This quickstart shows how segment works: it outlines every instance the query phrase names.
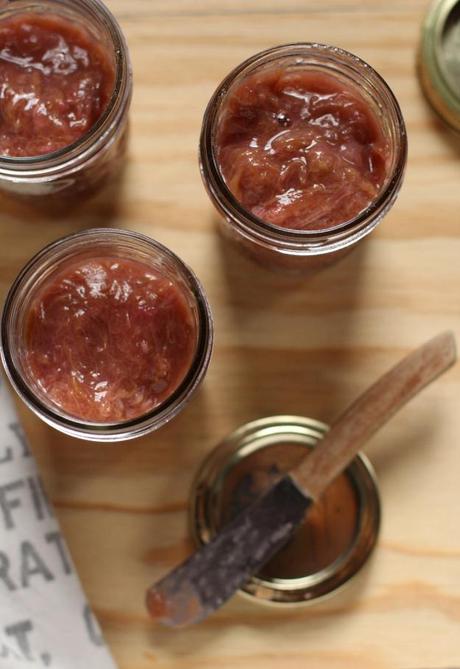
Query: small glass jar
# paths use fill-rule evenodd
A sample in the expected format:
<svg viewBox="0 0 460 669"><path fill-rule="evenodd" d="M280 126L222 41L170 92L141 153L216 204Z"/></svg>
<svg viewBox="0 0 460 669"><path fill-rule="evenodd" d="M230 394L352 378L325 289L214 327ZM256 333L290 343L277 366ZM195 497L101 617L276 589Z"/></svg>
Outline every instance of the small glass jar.
<svg viewBox="0 0 460 669"><path fill-rule="evenodd" d="M323 44L301 43L278 46L255 55L236 67L216 89L205 111L200 140L200 164L203 182L212 201L221 216L221 229L225 236L256 261L269 268L308 273L322 268L338 260L374 229L393 205L402 183L407 153L407 141L404 121L396 98L382 77L366 63L356 56L341 49ZM284 228L264 221L245 208L235 197L226 184L219 165L216 153L216 136L228 97L247 76L271 67L293 70L312 70L332 76L359 93L380 123L389 147L389 156L386 178L376 198L354 218L334 227L318 230L304 230Z"/></svg>
<svg viewBox="0 0 460 669"><path fill-rule="evenodd" d="M91 128L77 141L52 153L30 157L12 157L0 156L0 190L7 194L35 204L76 203L98 191L119 173L125 158L128 128L128 115L132 94L132 73L127 45L119 25L114 17L100 0L8 0L0 9L0 21L27 13L57 16L84 28L106 51L113 64L115 76L113 92L105 110Z"/></svg>
<svg viewBox="0 0 460 669"><path fill-rule="evenodd" d="M46 423L66 434L87 440L113 442L142 436L164 425L178 414L190 399L205 375L211 355L213 336L213 326L210 308L202 287L194 273L171 251L151 238L135 232L111 229L92 229L63 238L49 245L31 259L18 275L7 296L2 317L2 360L8 376L19 396ZM143 267L148 266L156 276L164 277L180 294L193 322L193 347L189 366L182 375L182 379L157 406L145 413L120 422L94 422L68 414L47 393L42 381L34 378L27 358L30 315L44 294L56 276L62 277L65 271L89 261L104 259L142 263ZM124 286L121 281L116 286ZM97 348L93 341L91 346Z"/></svg>

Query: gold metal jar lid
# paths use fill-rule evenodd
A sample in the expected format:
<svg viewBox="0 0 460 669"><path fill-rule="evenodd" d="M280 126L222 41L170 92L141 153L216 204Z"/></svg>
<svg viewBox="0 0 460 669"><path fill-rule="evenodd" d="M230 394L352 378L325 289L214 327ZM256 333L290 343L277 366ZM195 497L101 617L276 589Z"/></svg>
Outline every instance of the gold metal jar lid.
<svg viewBox="0 0 460 669"><path fill-rule="evenodd" d="M259 600L285 605L312 602L335 591L357 573L367 560L376 543L380 522L380 501L374 472L367 458L359 454L346 470L326 491L321 501L316 503L290 542L258 575L251 578L241 591ZM276 479L293 466L323 437L329 427L315 420L293 416L275 416L252 422L240 428L217 446L203 463L195 479L191 494L190 517L191 531L197 546L208 542L220 528L246 506Z"/></svg>
<svg viewBox="0 0 460 669"><path fill-rule="evenodd" d="M431 6L426 16L423 26L419 57L419 74L423 90L428 100L434 109L448 125L456 131L460 131L460 0L436 0Z"/></svg>

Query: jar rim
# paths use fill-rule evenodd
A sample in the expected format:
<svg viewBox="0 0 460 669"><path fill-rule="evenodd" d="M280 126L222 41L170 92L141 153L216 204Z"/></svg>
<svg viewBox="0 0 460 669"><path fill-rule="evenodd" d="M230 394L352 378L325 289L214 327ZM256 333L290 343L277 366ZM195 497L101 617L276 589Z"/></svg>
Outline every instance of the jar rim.
<svg viewBox="0 0 460 669"><path fill-rule="evenodd" d="M91 441L117 441L135 438L146 434L164 425L178 414L202 380L209 364L213 346L213 319L209 303L201 283L193 271L182 259L162 243L139 232L112 228L93 228L68 235L48 244L32 257L21 270L12 284L5 300L1 322L1 357L5 371L17 393L30 409L49 425L68 435ZM53 409L51 403L47 404L36 394L15 363L11 352L9 320L20 290L28 275L56 251L77 242L90 243L101 236L105 237L104 242L115 243L117 239L133 240L144 244L173 263L180 273L194 299L197 312L196 348L193 359L187 372L176 389L157 406L145 413L128 420L110 423L90 422Z"/></svg>
<svg viewBox="0 0 460 669"><path fill-rule="evenodd" d="M235 485L234 471L251 458L278 445L294 444L306 449L314 448L329 430L326 424L311 418L289 415L276 415L255 420L241 426L222 440L206 457L201 464L192 483L189 508L189 525L192 537L197 547L208 543L218 530L221 523L222 511L228 511L234 496L224 500L224 491L229 480ZM329 564L313 572L289 576L271 575L267 577L261 574L252 576L238 592L260 603L282 606L298 606L320 602L329 597L350 582L364 565L370 556L377 542L381 519L381 505L376 474L370 462L364 454L359 453L343 473L355 488L357 499L356 519L357 527L350 544ZM244 468L245 474L256 471L256 466Z"/></svg>
<svg viewBox="0 0 460 669"><path fill-rule="evenodd" d="M112 13L101 0L73 0L72 10L77 13L81 9L93 12L101 22L107 31L113 45L113 51L115 59L115 79L112 93L104 111L96 121L83 135L73 142L55 151L34 156L0 156L0 174L29 176L62 168L63 164L80 159L93 151L94 143L108 131L119 113L120 108L126 105L123 100L125 96L128 104L132 93L131 66L127 44L118 22ZM62 3L58 0L46 0L46 4L52 5L58 14L59 7ZM8 4L4 11L13 8Z"/></svg>
<svg viewBox="0 0 460 669"><path fill-rule="evenodd" d="M251 56L238 65L223 79L214 92L205 110L200 141L200 159L203 178L210 177L208 185L215 196L218 191L224 196L226 205L234 223L240 218L244 221L243 229L255 233L265 234L272 237L273 241L281 240L288 242L320 242L325 240L338 239L356 231L361 237L368 232L366 223L370 217L382 210L389 199L395 197L401 185L407 157L407 135L403 116L398 102L391 88L379 73L365 61L358 56L340 47L322 43L310 42L296 42L275 46L257 53ZM217 117L226 94L231 86L240 75L250 68L253 73L257 67L272 63L281 58L304 56L306 54L339 56L353 65L365 69L374 79L388 97L394 112L395 125L399 132L399 142L397 155L391 176L378 196L364 209L353 218L338 225L320 230L287 228L264 221L242 205L228 187L221 173L215 154L213 143L213 134Z"/></svg>

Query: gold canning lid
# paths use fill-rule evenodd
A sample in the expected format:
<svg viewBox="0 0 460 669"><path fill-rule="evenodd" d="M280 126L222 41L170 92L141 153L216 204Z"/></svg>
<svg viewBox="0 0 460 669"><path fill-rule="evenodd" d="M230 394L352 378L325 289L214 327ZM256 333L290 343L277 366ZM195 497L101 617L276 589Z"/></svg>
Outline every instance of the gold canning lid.
<svg viewBox="0 0 460 669"><path fill-rule="evenodd" d="M258 600L282 605L312 602L330 594L349 581L362 567L370 555L376 543L380 522L380 501L374 472L367 458L359 454L347 469L326 491L321 501L316 503L287 546L242 588L242 592ZM215 448L203 463L195 479L191 492L190 521L192 535L198 546L207 543L217 531L286 471L296 465L324 435L329 427L315 420L293 416L275 416L252 422L238 429Z"/></svg>
<svg viewBox="0 0 460 669"><path fill-rule="evenodd" d="M442 119L454 130L460 131L460 0L437 0L431 6L427 14L423 25L419 56L419 74L423 90L429 102Z"/></svg>

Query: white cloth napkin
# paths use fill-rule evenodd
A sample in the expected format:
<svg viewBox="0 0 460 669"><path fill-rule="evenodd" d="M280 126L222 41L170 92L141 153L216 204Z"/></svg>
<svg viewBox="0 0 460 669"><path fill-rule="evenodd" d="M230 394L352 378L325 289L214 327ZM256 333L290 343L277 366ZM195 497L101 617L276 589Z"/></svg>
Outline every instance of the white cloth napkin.
<svg viewBox="0 0 460 669"><path fill-rule="evenodd" d="M5 382L0 378L0 669L19 669L49 667L53 669L115 669L115 664L106 648L97 622L89 608L57 522L44 492L34 459L29 450Z"/></svg>

